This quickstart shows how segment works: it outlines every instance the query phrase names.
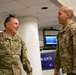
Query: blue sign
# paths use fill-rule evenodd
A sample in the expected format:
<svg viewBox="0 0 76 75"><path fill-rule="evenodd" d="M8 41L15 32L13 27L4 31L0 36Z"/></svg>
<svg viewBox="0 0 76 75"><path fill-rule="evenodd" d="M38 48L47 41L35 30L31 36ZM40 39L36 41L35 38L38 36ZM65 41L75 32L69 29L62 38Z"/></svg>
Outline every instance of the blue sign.
<svg viewBox="0 0 76 75"><path fill-rule="evenodd" d="M41 53L41 58L42 70L49 69L54 69L55 65L54 62L55 52L49 52L47 53Z"/></svg>

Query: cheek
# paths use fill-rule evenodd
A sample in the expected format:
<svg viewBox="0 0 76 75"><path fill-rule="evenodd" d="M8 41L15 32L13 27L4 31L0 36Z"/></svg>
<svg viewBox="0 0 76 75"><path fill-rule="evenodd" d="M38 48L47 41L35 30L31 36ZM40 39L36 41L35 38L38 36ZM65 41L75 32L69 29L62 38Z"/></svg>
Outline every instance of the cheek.
<svg viewBox="0 0 76 75"><path fill-rule="evenodd" d="M14 31L15 27L12 26L10 29L13 31Z"/></svg>
<svg viewBox="0 0 76 75"><path fill-rule="evenodd" d="M67 18L64 16L63 15L62 20L65 20Z"/></svg>
<svg viewBox="0 0 76 75"><path fill-rule="evenodd" d="M59 14L58 19L61 19L62 17L62 15L60 15Z"/></svg>
<svg viewBox="0 0 76 75"><path fill-rule="evenodd" d="M12 26L12 29L15 29L16 27L17 26Z"/></svg>
<svg viewBox="0 0 76 75"><path fill-rule="evenodd" d="M59 19L62 20L66 19L65 18L64 14L63 16L62 14Z"/></svg>

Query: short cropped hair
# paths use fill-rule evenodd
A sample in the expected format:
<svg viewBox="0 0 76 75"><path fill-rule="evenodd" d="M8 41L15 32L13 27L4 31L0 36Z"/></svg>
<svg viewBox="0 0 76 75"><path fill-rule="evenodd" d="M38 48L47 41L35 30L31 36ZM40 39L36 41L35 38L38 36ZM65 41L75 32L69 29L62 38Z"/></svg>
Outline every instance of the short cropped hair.
<svg viewBox="0 0 76 75"><path fill-rule="evenodd" d="M10 14L5 20L4 22L4 26L6 29L6 23L10 21L11 18L17 18L15 16Z"/></svg>

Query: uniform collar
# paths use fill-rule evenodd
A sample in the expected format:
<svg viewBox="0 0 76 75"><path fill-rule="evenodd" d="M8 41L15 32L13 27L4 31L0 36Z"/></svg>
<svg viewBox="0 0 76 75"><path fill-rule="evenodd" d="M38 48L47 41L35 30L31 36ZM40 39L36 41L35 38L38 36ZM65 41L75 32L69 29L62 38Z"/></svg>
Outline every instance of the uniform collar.
<svg viewBox="0 0 76 75"><path fill-rule="evenodd" d="M74 23L72 20L70 20L66 27L61 29L60 32L61 33L66 31L68 27Z"/></svg>
<svg viewBox="0 0 76 75"><path fill-rule="evenodd" d="M3 32L3 38L11 40L16 40L17 36L16 33L14 36L10 36L6 33L5 29Z"/></svg>

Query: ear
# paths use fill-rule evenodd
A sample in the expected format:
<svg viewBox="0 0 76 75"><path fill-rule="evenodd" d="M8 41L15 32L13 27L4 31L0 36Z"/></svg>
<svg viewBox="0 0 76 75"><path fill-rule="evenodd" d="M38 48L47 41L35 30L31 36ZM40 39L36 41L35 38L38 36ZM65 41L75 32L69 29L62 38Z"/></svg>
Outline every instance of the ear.
<svg viewBox="0 0 76 75"><path fill-rule="evenodd" d="M70 18L70 13L67 13L67 18Z"/></svg>
<svg viewBox="0 0 76 75"><path fill-rule="evenodd" d="M7 21L6 26L8 29L9 27L9 23Z"/></svg>

